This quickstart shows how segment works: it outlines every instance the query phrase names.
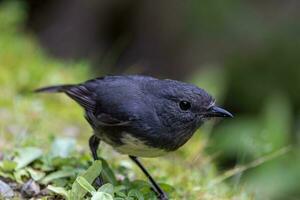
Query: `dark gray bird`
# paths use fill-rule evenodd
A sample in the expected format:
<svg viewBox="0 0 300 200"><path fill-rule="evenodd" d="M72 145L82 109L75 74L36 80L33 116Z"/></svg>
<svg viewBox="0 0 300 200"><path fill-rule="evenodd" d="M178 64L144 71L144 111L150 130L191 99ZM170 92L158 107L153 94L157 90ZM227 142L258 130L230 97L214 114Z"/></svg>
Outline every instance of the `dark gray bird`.
<svg viewBox="0 0 300 200"><path fill-rule="evenodd" d="M107 76L90 80L83 83L71 85L61 85L42 88L36 90L36 92L63 92L83 107L85 111L85 117L94 130L94 134L90 138L89 143L92 153L94 159L98 159L97 151L100 141L107 143L120 153L128 155L141 169L148 177L160 199L167 199L167 195L162 190L138 160L137 157L156 157L177 149L187 142L191 138L193 134L203 123L206 120L213 117L233 117L229 112L215 105L215 100L206 92L202 89L190 84L178 81L166 79L162 80L146 76L132 75L128 76Z"/></svg>

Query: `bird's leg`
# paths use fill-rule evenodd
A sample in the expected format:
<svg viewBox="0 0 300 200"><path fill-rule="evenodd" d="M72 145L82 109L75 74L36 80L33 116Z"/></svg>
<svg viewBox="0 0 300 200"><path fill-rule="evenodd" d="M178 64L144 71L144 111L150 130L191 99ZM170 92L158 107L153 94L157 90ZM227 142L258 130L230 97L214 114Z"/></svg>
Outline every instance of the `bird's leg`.
<svg viewBox="0 0 300 200"><path fill-rule="evenodd" d="M100 140L96 135L92 135L89 139L89 146L92 153L92 156L94 160L99 160L99 158L97 152L100 142ZM100 175L96 178L95 183L96 185L100 187L100 186L104 185L102 184L104 183L101 175Z"/></svg>
<svg viewBox="0 0 300 200"><path fill-rule="evenodd" d="M139 161L137 157L133 156L130 156L129 154L129 156L139 167L147 177L151 183L154 188L153 188L157 194L159 199L162 200L167 200L168 198L167 196L157 183L155 181L144 167L140 161Z"/></svg>

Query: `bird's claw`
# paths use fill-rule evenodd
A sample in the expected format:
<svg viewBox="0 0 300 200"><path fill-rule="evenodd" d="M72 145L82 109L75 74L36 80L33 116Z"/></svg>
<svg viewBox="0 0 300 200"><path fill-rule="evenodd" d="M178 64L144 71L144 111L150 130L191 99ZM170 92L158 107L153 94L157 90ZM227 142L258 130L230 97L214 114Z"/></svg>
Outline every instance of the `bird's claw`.
<svg viewBox="0 0 300 200"><path fill-rule="evenodd" d="M159 200L168 200L168 199L167 195L163 193L164 194L159 194L158 197Z"/></svg>
<svg viewBox="0 0 300 200"><path fill-rule="evenodd" d="M96 188L100 188L104 183L103 180L101 176L99 176L95 179L94 183Z"/></svg>

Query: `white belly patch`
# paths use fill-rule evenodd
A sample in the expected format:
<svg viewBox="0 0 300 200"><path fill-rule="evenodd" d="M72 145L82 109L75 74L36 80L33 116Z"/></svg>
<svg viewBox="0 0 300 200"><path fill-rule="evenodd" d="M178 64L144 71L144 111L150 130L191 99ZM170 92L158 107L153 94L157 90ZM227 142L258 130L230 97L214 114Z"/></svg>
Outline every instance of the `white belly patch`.
<svg viewBox="0 0 300 200"><path fill-rule="evenodd" d="M123 137L121 140L123 144L120 146L114 147L117 151L123 154L126 154L134 156L143 157L155 157L163 155L167 153L168 152L162 149L151 147L147 145L142 141L138 139L127 133L125 133L124 132Z"/></svg>

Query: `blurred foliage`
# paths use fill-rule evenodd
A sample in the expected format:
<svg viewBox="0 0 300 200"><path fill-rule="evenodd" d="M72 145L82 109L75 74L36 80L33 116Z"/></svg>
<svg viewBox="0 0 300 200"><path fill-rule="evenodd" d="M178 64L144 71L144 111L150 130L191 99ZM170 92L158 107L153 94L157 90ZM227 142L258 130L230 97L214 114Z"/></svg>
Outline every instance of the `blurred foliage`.
<svg viewBox="0 0 300 200"><path fill-rule="evenodd" d="M257 112L261 106L261 102L265 101L266 97L271 96L275 93L280 92L289 99L296 110L299 114L300 102L300 95L298 91L300 90L298 82L300 71L300 59L298 53L300 49L300 40L296 40L290 41L291 36L287 34L285 37L275 35L271 38L264 41L269 44L261 49L256 49L255 52L251 52L247 55L237 53L232 57L227 59L226 64L225 65L229 68L227 73L230 77L229 79L230 95L238 97L238 101L234 101L233 108L246 112Z"/></svg>
<svg viewBox="0 0 300 200"><path fill-rule="evenodd" d="M70 138L57 138L54 142L49 152L44 152L40 149L35 147L27 147L16 149L15 155L6 154L4 159L0 163L0 176L4 181L8 183L7 188L14 188L15 192L13 195L16 198L26 197L30 197L28 190L34 190L34 196L39 198L44 197L55 198L55 194L60 195L68 200L85 199L99 200L110 199L136 199L140 200L145 199L156 199L154 192L151 191L149 183L140 180L129 182L128 180L120 181L113 181L114 185L107 183L97 189L92 186L93 182L100 173L105 174L110 174L111 177L104 176L105 180L110 179L115 179L114 174L107 172L112 170L100 161L91 162L88 154L75 152L73 147L68 144L74 144L74 140ZM165 183L163 186L167 192L171 192L175 189ZM60 153L66 149L68 153L61 157ZM14 182L20 184L20 189L12 184ZM4 193L0 193L0 197L9 197ZM27 186L27 190L23 191L25 186ZM33 187L34 183L37 187ZM61 145L57 146L58 142ZM11 192L8 196L11 197Z"/></svg>
<svg viewBox="0 0 300 200"><path fill-rule="evenodd" d="M260 157L261 156L274 151L289 144L289 140L291 128L291 110L290 105L285 96L279 95L274 96L270 96L269 100L267 100L260 116L255 117L248 117L236 116L234 120L220 126L215 130L214 137L214 141L216 144L212 143L211 147L219 150L223 150L223 153L230 156L230 154L235 155L241 153L238 157L243 158L240 162L246 162Z"/></svg>
<svg viewBox="0 0 300 200"><path fill-rule="evenodd" d="M255 193L256 199L292 199L299 196L299 192L300 186L298 181L300 177L299 171L300 167L299 146L296 141L291 141L292 110L288 99L283 94L278 94L273 96L269 96L264 105L260 115L254 117L246 116L237 116L234 121L218 126L213 135L212 141L208 146L207 150L214 153L219 152L218 161L224 167L228 163L231 168L233 164L239 166L260 158L265 155L271 154L284 147L292 147L285 155L279 157L268 163L250 170L235 177L232 181L237 183L244 182L247 187L246 188Z"/></svg>

